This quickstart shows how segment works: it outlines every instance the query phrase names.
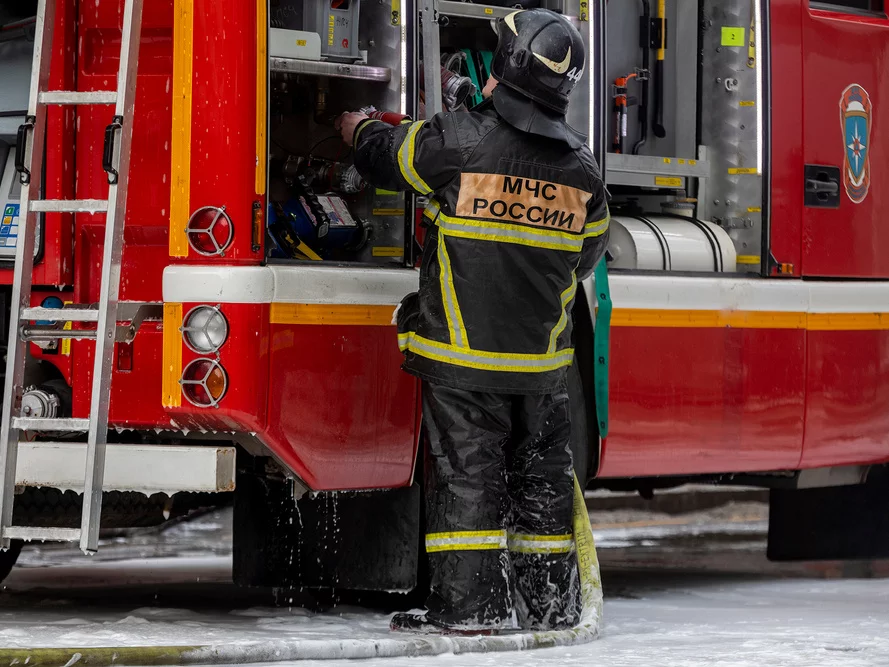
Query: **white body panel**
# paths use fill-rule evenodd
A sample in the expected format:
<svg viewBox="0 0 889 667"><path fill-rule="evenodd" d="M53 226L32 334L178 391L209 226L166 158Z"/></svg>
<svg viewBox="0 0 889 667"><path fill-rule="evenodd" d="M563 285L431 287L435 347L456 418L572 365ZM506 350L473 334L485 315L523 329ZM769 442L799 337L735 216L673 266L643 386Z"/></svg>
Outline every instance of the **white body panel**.
<svg viewBox="0 0 889 667"><path fill-rule="evenodd" d="M161 492L170 494L181 491L200 492L216 492L233 491L235 487L235 448L230 446L108 445L106 449L103 490L143 492L148 495ZM86 447L84 443L35 442L20 444L16 471L16 486L47 487L83 492L84 483L83 474L86 458Z"/></svg>
<svg viewBox="0 0 889 667"><path fill-rule="evenodd" d="M163 278L163 296L165 302L192 303L284 303L352 305L397 305L405 295L419 288L419 272L412 269L393 269L300 264L296 265L273 265L262 267L198 266L181 265L166 267Z"/></svg>
<svg viewBox="0 0 889 667"><path fill-rule="evenodd" d="M758 311L807 313L848 313L889 312L889 281L873 282L836 282L715 276L711 275L692 276L646 275L641 273L613 272L609 278L614 307L636 309ZM357 267L323 266L301 264L252 267L169 266L165 269L163 295L166 302L205 303L295 303L351 305L395 305L407 294L418 289L418 271L410 269L381 269ZM588 295L593 296L592 278L586 282Z"/></svg>

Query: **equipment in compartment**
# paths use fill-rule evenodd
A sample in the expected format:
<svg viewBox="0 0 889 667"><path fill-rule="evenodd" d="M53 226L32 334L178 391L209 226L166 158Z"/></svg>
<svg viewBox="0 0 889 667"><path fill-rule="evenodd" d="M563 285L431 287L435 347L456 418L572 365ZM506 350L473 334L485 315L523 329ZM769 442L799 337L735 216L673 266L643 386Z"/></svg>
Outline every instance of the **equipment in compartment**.
<svg viewBox="0 0 889 667"><path fill-rule="evenodd" d="M612 95L614 102L613 107L614 111L613 116L614 128L612 142L612 152L617 153L625 153L629 107L638 105L638 98L628 95L628 85L631 80L635 79L643 84L647 92L648 70L638 69L634 72L617 78L612 89Z"/></svg>
<svg viewBox="0 0 889 667"><path fill-rule="evenodd" d="M604 171L615 211L632 210L629 224L614 226L623 258L615 267L645 270L734 271L761 271L763 194L762 158L765 141L760 108L764 104L758 78L762 60L757 54L755 34L758 30L755 0L633 0L606 3L606 77L614 82L610 150L604 157ZM674 201L675 197L695 197L693 210L698 222L660 224L661 215L635 215L639 211L625 208L637 200L648 210L692 207ZM723 246L733 246L733 256L725 256L721 268L715 268ZM634 94L639 96L638 116L631 110ZM638 75L650 68L649 82ZM681 249L669 253L677 242Z"/></svg>
<svg viewBox="0 0 889 667"><path fill-rule="evenodd" d="M650 0L642 0L642 15L640 19L640 47L642 51L642 70L647 73L650 69L651 31ZM641 94L638 112L638 119L640 131L639 139L634 145L632 152L634 155L638 154L647 141L648 127L649 87L648 76L644 79L640 79L641 85Z"/></svg>
<svg viewBox="0 0 889 667"><path fill-rule="evenodd" d="M397 126L405 122L411 122L411 117L407 115L389 111L379 111L372 105L359 109L360 112L375 120L379 120L393 126Z"/></svg>
<svg viewBox="0 0 889 667"><path fill-rule="evenodd" d="M755 6L752 0L701 0L702 16L701 44L702 48L700 106L701 143L706 146L711 168L711 177L707 180L707 198L701 198L705 206L703 214L720 224L733 239L744 261L738 266L741 271L759 272L763 263L761 258L768 255L762 246L763 204L764 185L762 171L763 147L768 140L759 124L767 104L759 89L757 69L763 66L763 60L756 57L756 44L750 49L749 31L757 31Z"/></svg>
<svg viewBox="0 0 889 667"><path fill-rule="evenodd" d="M491 73L491 69L493 58L493 52L484 50L480 51L465 49L460 50L463 55L461 72L470 79L476 90L470 95L469 102L469 106L475 106L479 104L483 101L482 91Z"/></svg>
<svg viewBox="0 0 889 667"><path fill-rule="evenodd" d="M656 59L654 71L655 79L655 117L652 125L655 136L663 139L666 135L666 129L664 123L664 111L665 105L664 96L665 78L664 63L667 45L667 32L665 0L657 0L657 8L656 29L653 33L657 42Z"/></svg>
<svg viewBox="0 0 889 667"><path fill-rule="evenodd" d="M360 0L279 0L271 4L271 28L269 50L270 56L314 60L321 59L343 62L355 62L362 59L358 46Z"/></svg>
<svg viewBox="0 0 889 667"><path fill-rule="evenodd" d="M0 260L13 260L18 236L21 187L14 168L14 149L4 150L6 144L0 144Z"/></svg>
<svg viewBox="0 0 889 667"><path fill-rule="evenodd" d="M679 215L636 213L614 214L611 219L608 253L612 259L608 262L609 269L653 270L695 272L732 272L736 271L737 255L732 241L723 229L713 223Z"/></svg>
<svg viewBox="0 0 889 667"><path fill-rule="evenodd" d="M366 186L365 182L352 164L308 157L289 156L282 167L285 178L293 180L302 176L307 184L316 189L347 194L354 194L363 190Z"/></svg>
<svg viewBox="0 0 889 667"><path fill-rule="evenodd" d="M269 256L280 258L337 259L350 259L365 246L370 236L370 227L350 210L350 205L343 196L358 195L366 188L366 184L352 164L310 157L288 156L280 170L287 186L288 198L279 197L270 201L268 213L269 236L275 245Z"/></svg>
<svg viewBox="0 0 889 667"><path fill-rule="evenodd" d="M321 39L319 34L300 30L292 30L276 28L270 28L269 33L269 57L288 58L317 61L321 60Z"/></svg>
<svg viewBox="0 0 889 667"><path fill-rule="evenodd" d="M315 195L309 190L303 190L303 194L285 202L274 202L268 206L269 233L276 246L270 256L280 258L333 259L339 253L355 253L368 242L370 228L362 221L352 216L344 200L336 195Z"/></svg>
<svg viewBox="0 0 889 667"><path fill-rule="evenodd" d="M442 54L443 63L440 69L441 93L442 97L443 111L456 111L465 109L464 104L476 93L478 89L470 77L464 76L460 73L463 68L466 56L461 52L449 54ZM419 65L419 91L421 116L425 118L425 104L426 100L425 87L425 69L421 61Z"/></svg>

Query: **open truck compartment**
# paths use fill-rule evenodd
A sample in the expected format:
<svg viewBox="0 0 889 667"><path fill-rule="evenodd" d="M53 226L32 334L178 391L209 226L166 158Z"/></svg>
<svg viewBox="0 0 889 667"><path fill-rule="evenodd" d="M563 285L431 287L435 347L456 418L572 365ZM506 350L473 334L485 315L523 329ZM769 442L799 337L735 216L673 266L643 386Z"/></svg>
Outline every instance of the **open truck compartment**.
<svg viewBox="0 0 889 667"><path fill-rule="evenodd" d="M270 260L302 260L370 263L403 267L406 245L409 259L412 239L406 237L405 194L378 190L363 180L354 167L351 148L343 143L333 121L343 112L364 109L406 114L405 28L394 22L389 5L355 0L272 0L269 9L269 117L268 256Z"/></svg>
<svg viewBox="0 0 889 667"><path fill-rule="evenodd" d="M602 103L607 105L608 131L604 161L606 183L612 195L611 267L621 269L757 273L762 271L764 130L763 126L762 41L763 26L756 1L748 0L719 1L713 0L637 0L607 3L605 14L607 91Z"/></svg>
<svg viewBox="0 0 889 667"><path fill-rule="evenodd" d="M543 5L532 0L522 7L547 6L568 16L580 30L588 46L587 68L572 98L568 122L587 134L604 172L613 218L608 262L615 270L765 273L763 246L765 138L763 68L764 23L753 0L638 0L591 4L566 0ZM410 196L378 190L363 181L352 165L352 150L342 143L332 123L344 111L374 108L396 123L404 115L420 121L439 109L463 111L480 102L497 38L489 23L515 9L511 7L436 0L392 5L356 0L272 0L269 10L270 101L269 108L269 259L327 260L410 267L416 258L414 211L424 203ZM419 21L402 21L405 11L418 13ZM425 53L437 52L430 64Z"/></svg>
<svg viewBox="0 0 889 667"><path fill-rule="evenodd" d="M28 104L33 41L30 36L33 32L33 13L36 3L0 3L0 25L3 29L0 33L0 265L14 261L18 228L21 188L16 168L15 144L19 127L24 121ZM36 256L42 254L42 234L38 233Z"/></svg>
<svg viewBox="0 0 889 667"><path fill-rule="evenodd" d="M481 101L497 39L490 22L513 9L455 2L436 3L433 12L437 19L422 30L416 20L404 21L405 11L421 17L427 9L414 3L386 4L349 0L272 0L269 9L269 60L270 94L269 115L268 260L304 260L367 263L388 266L413 266L419 251L416 210L424 206L423 198L378 189L364 182L353 166L352 150L342 143L333 121L344 111L363 110L394 124L410 119L422 120L438 110L465 111ZM578 119L586 123L589 115L579 108ZM426 63L426 51L436 55ZM435 30L434 40L429 38L429 27ZM436 94L427 96L426 90L435 88Z"/></svg>

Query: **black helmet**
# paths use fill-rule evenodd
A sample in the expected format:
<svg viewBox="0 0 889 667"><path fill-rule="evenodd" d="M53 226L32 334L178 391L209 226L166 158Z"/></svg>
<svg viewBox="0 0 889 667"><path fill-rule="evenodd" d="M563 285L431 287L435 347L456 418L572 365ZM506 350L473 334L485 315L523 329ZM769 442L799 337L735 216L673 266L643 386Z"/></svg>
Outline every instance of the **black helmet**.
<svg viewBox="0 0 889 667"><path fill-rule="evenodd" d="M582 76L585 60L585 49L580 33L565 17L546 9L532 9L514 12L498 21L497 29L499 40L491 71L493 77L500 83L518 92L537 103L562 115L566 114L570 93Z"/></svg>

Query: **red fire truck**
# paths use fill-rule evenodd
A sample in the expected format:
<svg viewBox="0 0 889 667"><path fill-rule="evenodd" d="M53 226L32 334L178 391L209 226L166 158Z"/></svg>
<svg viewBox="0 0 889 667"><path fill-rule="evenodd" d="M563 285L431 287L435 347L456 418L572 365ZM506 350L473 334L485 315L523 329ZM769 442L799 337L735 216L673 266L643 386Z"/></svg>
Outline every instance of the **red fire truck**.
<svg viewBox="0 0 889 667"><path fill-rule="evenodd" d="M86 551L98 547L99 527L157 522L234 492L234 576L247 585L409 589L416 581L421 528L422 434L417 381L403 372L390 316L399 299L417 287L423 198L373 188L362 181L332 126L338 113L365 107L423 118L442 109L458 113L476 101L496 43L489 22L516 9L454 0L242 0L210 3L204 0L41 0L37 3L0 3L0 280L9 328L0 466L4 470L0 530L10 568L23 539L79 540ZM610 294L590 281L580 287L574 308L576 356L571 369L576 465L588 487L655 489L693 480L761 485L772 489L770 555L775 558L889 556L889 276L889 228L883 222L883 106L889 99L882 55L889 46L889 23L881 0L626 0L539 0L574 20L589 45L588 59L568 119L588 134L611 197ZM593 390L605 360L610 364L610 396Z"/></svg>

